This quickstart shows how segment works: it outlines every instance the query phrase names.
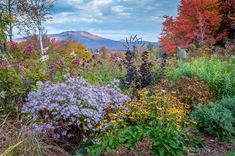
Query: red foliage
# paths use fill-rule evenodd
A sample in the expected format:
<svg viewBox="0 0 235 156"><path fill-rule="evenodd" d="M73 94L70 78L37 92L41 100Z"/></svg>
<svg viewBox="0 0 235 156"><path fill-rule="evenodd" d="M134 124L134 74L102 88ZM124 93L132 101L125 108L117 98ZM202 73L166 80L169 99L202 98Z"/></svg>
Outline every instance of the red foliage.
<svg viewBox="0 0 235 156"><path fill-rule="evenodd" d="M110 60L110 61L117 62L121 62L123 57L124 57L123 53L117 53L119 52L115 53L111 53Z"/></svg>
<svg viewBox="0 0 235 156"><path fill-rule="evenodd" d="M168 53L166 54L171 54L175 52L176 51L177 41L178 41L176 37L177 37L175 29L176 31L177 27L176 24L176 20L175 20L171 17L165 16L165 21L163 23L164 28L163 29L162 35L164 35L160 38L160 42L162 45L162 50L166 52Z"/></svg>
<svg viewBox="0 0 235 156"><path fill-rule="evenodd" d="M166 19L163 24L164 28L162 33L162 37L160 38L160 42L162 46L162 50L164 50L167 54L171 54L176 52L176 46L180 46L182 48L188 48L193 43L197 43L201 46L208 45L212 45L223 38L226 34L226 32L216 33L219 27L222 20L222 15L220 11L220 6L218 0L182 0L178 10L178 15L175 20L171 17L165 17Z"/></svg>
<svg viewBox="0 0 235 156"><path fill-rule="evenodd" d="M223 19L221 25L220 31L225 29L228 30L228 38L233 39L235 39L235 0L219 0L221 8L221 12L223 15Z"/></svg>
<svg viewBox="0 0 235 156"><path fill-rule="evenodd" d="M17 51L19 48L17 43L13 41L9 41L8 43L7 41L7 50L10 51Z"/></svg>
<svg viewBox="0 0 235 156"><path fill-rule="evenodd" d="M39 39L37 35L34 35L26 39L26 41L24 41L20 42L19 46L23 49L25 49L30 46L35 48L32 48L37 51L38 50L39 52L40 48L40 44ZM43 42L44 48L48 47L57 48L59 44L57 40L55 39L50 39L49 36L45 35L44 35L42 39L43 39Z"/></svg>

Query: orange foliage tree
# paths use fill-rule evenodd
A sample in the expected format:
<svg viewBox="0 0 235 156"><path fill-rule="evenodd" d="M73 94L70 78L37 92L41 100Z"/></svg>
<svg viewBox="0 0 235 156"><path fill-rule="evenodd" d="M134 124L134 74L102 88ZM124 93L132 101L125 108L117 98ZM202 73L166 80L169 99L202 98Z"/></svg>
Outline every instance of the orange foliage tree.
<svg viewBox="0 0 235 156"><path fill-rule="evenodd" d="M78 57L80 60L87 61L91 60L93 55L92 53L88 51L88 50L83 44L75 42L76 41L68 41L61 45L60 50L61 48L61 51L65 57L72 56Z"/></svg>
<svg viewBox="0 0 235 156"><path fill-rule="evenodd" d="M167 19L163 23L164 27L162 33L162 37L160 38L160 42L162 46L162 50L166 52L167 54L171 54L176 52L176 47L179 46L182 48L188 48L194 43L198 44L199 46L212 45L223 38L226 33L225 31L218 33L219 26L222 20L222 15L220 11L220 4L218 0L181 0L181 3L178 9L178 15L175 20L171 17L164 17Z"/></svg>

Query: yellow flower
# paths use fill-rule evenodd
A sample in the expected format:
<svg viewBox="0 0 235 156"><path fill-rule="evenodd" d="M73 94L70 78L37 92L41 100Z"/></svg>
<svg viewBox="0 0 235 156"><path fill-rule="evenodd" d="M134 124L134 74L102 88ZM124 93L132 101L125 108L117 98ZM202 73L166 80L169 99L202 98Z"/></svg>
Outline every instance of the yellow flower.
<svg viewBox="0 0 235 156"><path fill-rule="evenodd" d="M101 129L104 128L100 125L96 127L99 129Z"/></svg>
<svg viewBox="0 0 235 156"><path fill-rule="evenodd" d="M176 125L176 129L179 131L181 127L178 125Z"/></svg>
<svg viewBox="0 0 235 156"><path fill-rule="evenodd" d="M191 123L195 124L196 126L197 122L193 120L192 120L191 119Z"/></svg>
<svg viewBox="0 0 235 156"><path fill-rule="evenodd" d="M123 120L119 118L117 120L118 122L122 122Z"/></svg>
<svg viewBox="0 0 235 156"><path fill-rule="evenodd" d="M162 108L157 106L155 107L159 110L162 110Z"/></svg>
<svg viewBox="0 0 235 156"><path fill-rule="evenodd" d="M104 119L103 122L106 123L109 121L106 119Z"/></svg>
<svg viewBox="0 0 235 156"><path fill-rule="evenodd" d="M111 120L111 123L116 123L118 121L114 120Z"/></svg>
<svg viewBox="0 0 235 156"><path fill-rule="evenodd" d="M110 117L117 116L117 115L113 113L109 113L108 116Z"/></svg>

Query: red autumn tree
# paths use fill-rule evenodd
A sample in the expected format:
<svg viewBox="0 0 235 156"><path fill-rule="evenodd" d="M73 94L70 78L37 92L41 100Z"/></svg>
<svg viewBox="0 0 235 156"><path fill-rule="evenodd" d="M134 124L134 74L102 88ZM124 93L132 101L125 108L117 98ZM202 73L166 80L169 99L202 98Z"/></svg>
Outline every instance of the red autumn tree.
<svg viewBox="0 0 235 156"><path fill-rule="evenodd" d="M197 43L200 46L209 45L213 45L218 41L222 39L226 32L217 33L218 28L219 29L222 18L222 15L220 11L219 0L182 0L178 10L178 16L174 19L168 16L163 24L164 28L163 27L162 37L160 38L160 42L162 46L162 50L164 50L167 54L171 54L176 52L176 46L180 46L182 48L186 48L190 47L193 43Z"/></svg>
<svg viewBox="0 0 235 156"><path fill-rule="evenodd" d="M162 33L162 37L160 38L161 48L163 51L167 52L167 54L171 54L175 52L176 50L176 46L178 46L177 43L177 37L175 33L176 33L177 26L176 25L176 20L173 19L173 17L165 16L165 21L163 23L164 28L163 29Z"/></svg>
<svg viewBox="0 0 235 156"><path fill-rule="evenodd" d="M221 31L227 30L228 32L228 38L233 39L235 39L235 0L219 0L221 8L221 13L223 14L220 30Z"/></svg>

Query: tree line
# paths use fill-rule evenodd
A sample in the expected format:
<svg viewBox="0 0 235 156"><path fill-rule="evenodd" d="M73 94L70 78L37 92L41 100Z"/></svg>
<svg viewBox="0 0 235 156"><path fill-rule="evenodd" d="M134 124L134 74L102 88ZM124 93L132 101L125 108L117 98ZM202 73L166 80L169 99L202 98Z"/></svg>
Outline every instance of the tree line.
<svg viewBox="0 0 235 156"><path fill-rule="evenodd" d="M0 0L0 51L5 51L6 49L6 44L8 38L11 42L12 41L13 33L13 31L19 31L16 33L21 34L28 35L32 33L33 32L38 32L39 39L40 43L40 48L42 55L44 50L42 39L43 27L43 22L47 21L47 20L51 19L50 13L54 5L54 0Z"/></svg>
<svg viewBox="0 0 235 156"><path fill-rule="evenodd" d="M209 46L217 44L223 46L226 41L235 39L235 0L181 0L180 4L178 8L178 14L176 18L165 16L165 20L163 23L163 27L162 36L160 39L160 41L162 48L167 54L171 54L176 52L177 47L185 48L189 48L190 46L195 45L198 47Z"/></svg>

